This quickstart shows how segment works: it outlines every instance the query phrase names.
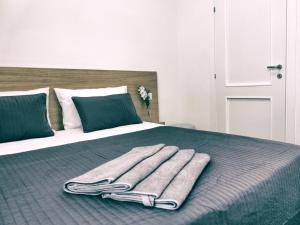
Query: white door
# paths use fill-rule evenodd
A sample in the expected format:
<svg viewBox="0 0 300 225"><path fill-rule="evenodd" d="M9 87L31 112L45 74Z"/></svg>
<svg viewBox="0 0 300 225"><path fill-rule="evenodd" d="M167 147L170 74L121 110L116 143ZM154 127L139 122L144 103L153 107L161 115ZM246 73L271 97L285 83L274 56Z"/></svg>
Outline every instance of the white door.
<svg viewBox="0 0 300 225"><path fill-rule="evenodd" d="M215 66L216 78L218 126L219 131L229 133L283 141L285 140L285 74L286 52L286 0L215 0L216 11L215 14Z"/></svg>

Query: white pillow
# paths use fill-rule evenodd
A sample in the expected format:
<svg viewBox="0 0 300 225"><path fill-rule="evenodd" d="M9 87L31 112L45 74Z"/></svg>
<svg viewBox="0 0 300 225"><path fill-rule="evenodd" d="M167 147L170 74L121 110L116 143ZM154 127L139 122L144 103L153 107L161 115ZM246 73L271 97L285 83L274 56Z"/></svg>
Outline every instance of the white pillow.
<svg viewBox="0 0 300 225"><path fill-rule="evenodd" d="M10 91L0 92L0 96L14 96L27 95L31 95L44 93L48 96L46 98L47 116L48 121L50 128L51 126L51 124L49 114L49 87L45 87L45 88L36 89L27 91Z"/></svg>
<svg viewBox="0 0 300 225"><path fill-rule="evenodd" d="M118 87L113 87L94 89L76 89L78 90L68 89L54 88L57 97L60 104L62 108L63 116L63 121L64 129L67 130L71 129L82 128L82 126L80 118L76 108L73 102L72 97L85 97L100 96L104 96L118 94L123 94L127 93L127 86L122 86Z"/></svg>

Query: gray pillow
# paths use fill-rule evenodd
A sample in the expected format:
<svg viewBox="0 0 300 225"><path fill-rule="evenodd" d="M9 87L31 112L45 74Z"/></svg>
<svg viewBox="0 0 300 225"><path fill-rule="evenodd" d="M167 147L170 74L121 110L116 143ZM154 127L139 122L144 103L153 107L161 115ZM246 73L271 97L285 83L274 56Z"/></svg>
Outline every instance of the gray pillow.
<svg viewBox="0 0 300 225"><path fill-rule="evenodd" d="M80 117L84 132L88 132L116 127L124 125L143 123L137 114L130 95L128 94L119 94L106 96L88 97L71 97L75 105Z"/></svg>
<svg viewBox="0 0 300 225"><path fill-rule="evenodd" d="M52 136L55 134L50 127L47 119L46 94L36 94L32 95L8 96L0 96L0 143L27 139L34 138L38 138Z"/></svg>

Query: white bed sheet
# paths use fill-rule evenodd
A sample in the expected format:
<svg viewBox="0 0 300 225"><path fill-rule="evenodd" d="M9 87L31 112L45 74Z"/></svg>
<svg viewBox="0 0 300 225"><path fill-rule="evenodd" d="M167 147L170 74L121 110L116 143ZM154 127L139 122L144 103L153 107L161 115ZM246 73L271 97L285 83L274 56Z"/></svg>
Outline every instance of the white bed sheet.
<svg viewBox="0 0 300 225"><path fill-rule="evenodd" d="M108 129L87 133L83 133L82 129L75 129L59 131L55 131L55 136L43 138L39 138L13 142L3 143L0 144L0 155L5 155L12 154L34 150L42 149L44 148L56 146L78 142L83 141L97 139L111 136L139 131L154 128L162 125L154 123L144 122L140 124L129 125Z"/></svg>

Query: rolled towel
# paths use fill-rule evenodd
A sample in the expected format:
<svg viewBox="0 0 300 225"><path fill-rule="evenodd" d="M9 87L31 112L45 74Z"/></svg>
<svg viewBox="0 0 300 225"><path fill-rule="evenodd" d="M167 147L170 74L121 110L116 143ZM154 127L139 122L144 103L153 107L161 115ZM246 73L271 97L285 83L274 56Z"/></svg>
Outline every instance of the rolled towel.
<svg viewBox="0 0 300 225"><path fill-rule="evenodd" d="M142 161L152 156L161 150L164 146L164 144L158 144L158 145L139 147L134 148L127 153L96 168L91 170L84 174L68 181L64 185L64 191L75 194L98 195L104 192L113 190L111 184L120 177ZM119 189L121 192L123 187L116 186L115 189Z"/></svg>
<svg viewBox="0 0 300 225"><path fill-rule="evenodd" d="M193 158L178 174L172 181L165 190L161 196L157 199L155 199L155 207L160 208L172 210L178 209L182 204L185 200L192 189L196 181L202 172L203 170L210 160L210 156L208 154L200 153L196 153Z"/></svg>
<svg viewBox="0 0 300 225"><path fill-rule="evenodd" d="M155 199L157 199L161 196L165 189L179 172L183 169L188 162L194 157L195 151L191 149L181 150L177 152L174 156L164 163L159 167L151 174L146 178L136 185L132 190L124 192L116 193L106 193L102 194L102 198L110 198L115 200L135 202L144 204L146 206L155 206Z"/></svg>

